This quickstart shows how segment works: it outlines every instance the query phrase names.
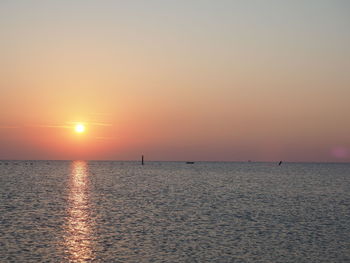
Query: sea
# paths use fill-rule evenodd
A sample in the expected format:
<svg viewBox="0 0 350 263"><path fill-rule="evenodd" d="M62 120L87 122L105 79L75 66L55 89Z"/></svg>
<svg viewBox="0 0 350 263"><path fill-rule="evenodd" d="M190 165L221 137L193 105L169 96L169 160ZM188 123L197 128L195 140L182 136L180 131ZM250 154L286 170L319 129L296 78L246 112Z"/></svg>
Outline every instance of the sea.
<svg viewBox="0 0 350 263"><path fill-rule="evenodd" d="M0 262L238 262L308 262L350 262L350 163L281 163L243 162L196 162L190 165L183 162L147 162L142 166L140 162L104 161L0 161Z"/></svg>

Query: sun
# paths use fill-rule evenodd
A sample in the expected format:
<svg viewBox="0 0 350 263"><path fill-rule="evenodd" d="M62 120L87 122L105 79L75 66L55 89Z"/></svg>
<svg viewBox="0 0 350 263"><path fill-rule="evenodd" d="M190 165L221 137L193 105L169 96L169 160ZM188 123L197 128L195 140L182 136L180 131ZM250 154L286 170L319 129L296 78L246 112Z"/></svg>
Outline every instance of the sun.
<svg viewBox="0 0 350 263"><path fill-rule="evenodd" d="M80 124L76 124L75 127L75 132L80 133L86 132L85 131L85 126L84 125L79 123Z"/></svg>

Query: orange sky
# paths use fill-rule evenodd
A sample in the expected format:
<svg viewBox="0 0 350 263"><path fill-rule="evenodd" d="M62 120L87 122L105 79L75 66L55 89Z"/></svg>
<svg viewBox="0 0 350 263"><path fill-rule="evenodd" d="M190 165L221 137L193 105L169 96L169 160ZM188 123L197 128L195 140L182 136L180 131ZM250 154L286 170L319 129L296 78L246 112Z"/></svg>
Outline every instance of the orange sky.
<svg viewBox="0 0 350 263"><path fill-rule="evenodd" d="M255 2L223 1L219 4L209 1L179 1L172 3L157 1L127 3L83 1L59 1L55 3L43 1L4 1L0 6L0 159L104 159L127 160L138 159L142 153L151 160L220 160L227 161L244 160L274 161L282 159L292 161L350 161L350 32L349 5L343 1L311 1L307 3L282 3L278 1ZM84 122L87 129L84 134L75 134L73 127L75 122Z"/></svg>

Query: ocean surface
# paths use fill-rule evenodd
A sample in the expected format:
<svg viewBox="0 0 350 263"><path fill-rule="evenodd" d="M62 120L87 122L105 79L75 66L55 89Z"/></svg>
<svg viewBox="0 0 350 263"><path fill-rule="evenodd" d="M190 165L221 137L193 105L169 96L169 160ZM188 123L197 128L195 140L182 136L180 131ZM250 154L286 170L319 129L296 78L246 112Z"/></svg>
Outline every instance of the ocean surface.
<svg viewBox="0 0 350 263"><path fill-rule="evenodd" d="M197 162L193 165L182 162L149 162L142 166L138 162L62 161L0 161L0 262L284 262L350 262L350 164L284 163L280 166L275 163L253 163Z"/></svg>

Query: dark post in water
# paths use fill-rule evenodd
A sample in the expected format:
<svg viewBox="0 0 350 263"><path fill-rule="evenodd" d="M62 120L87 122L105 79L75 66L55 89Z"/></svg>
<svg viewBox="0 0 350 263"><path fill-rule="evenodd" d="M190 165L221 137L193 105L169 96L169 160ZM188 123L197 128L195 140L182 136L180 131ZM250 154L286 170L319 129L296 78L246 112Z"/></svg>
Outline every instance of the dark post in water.
<svg viewBox="0 0 350 263"><path fill-rule="evenodd" d="M144 165L144 155L142 155L142 165Z"/></svg>

